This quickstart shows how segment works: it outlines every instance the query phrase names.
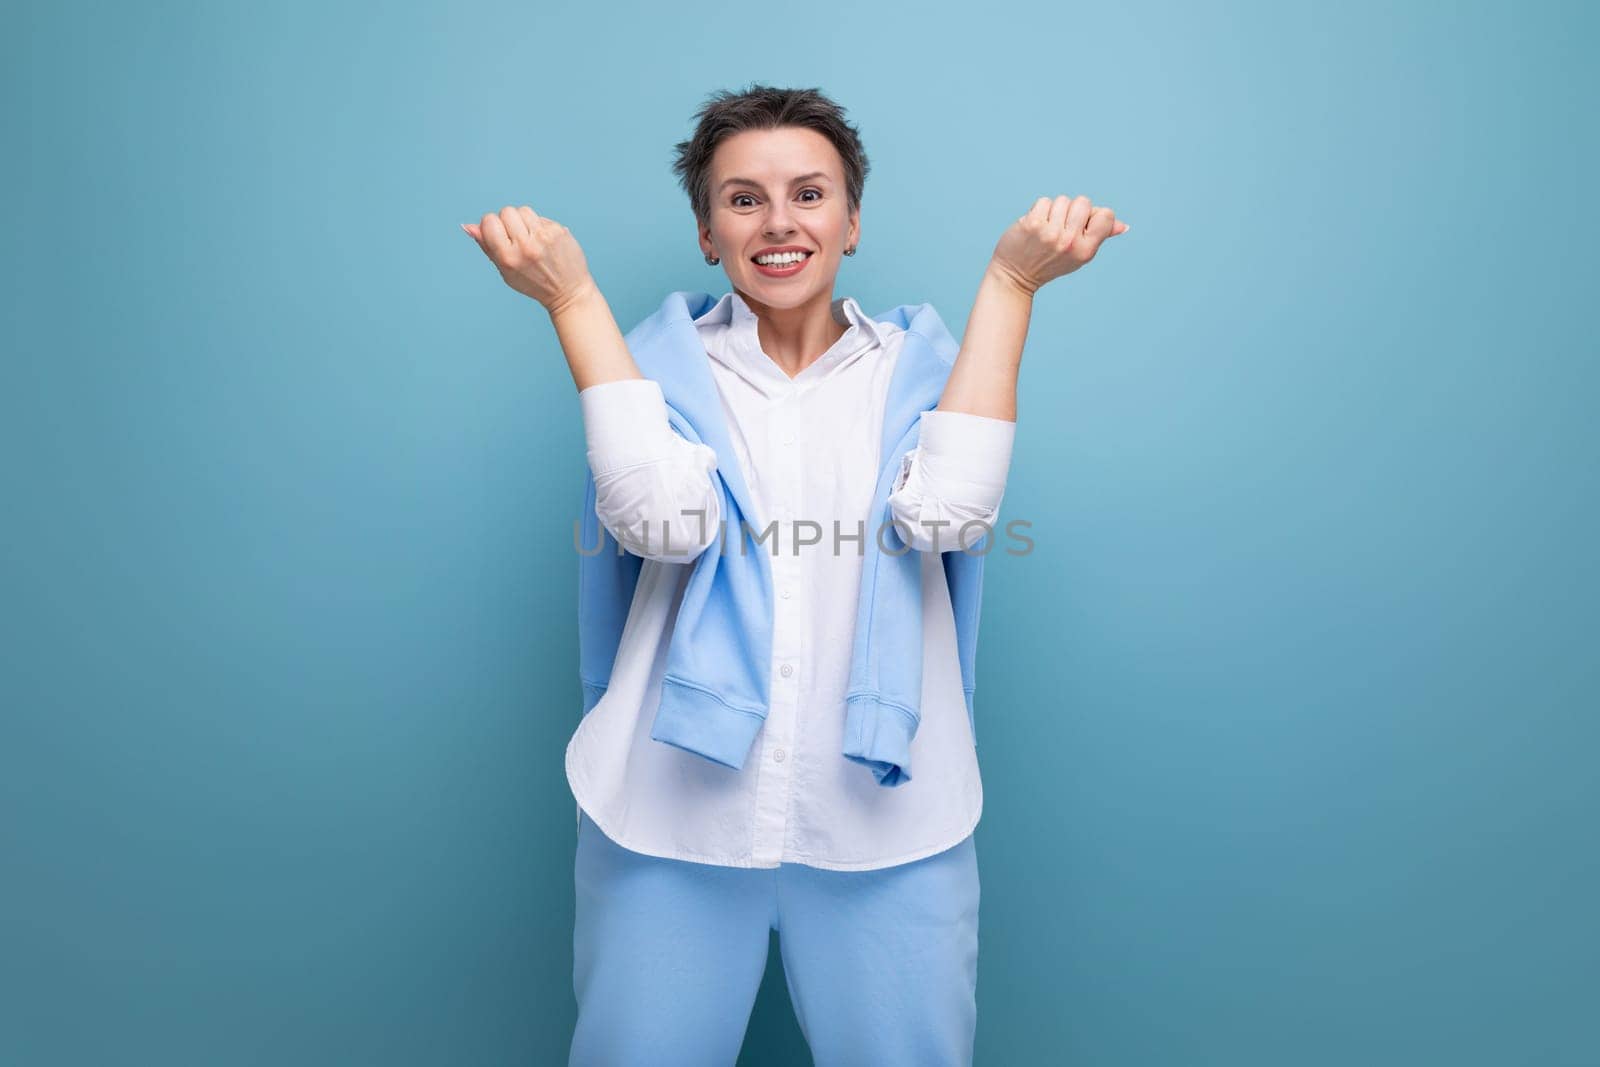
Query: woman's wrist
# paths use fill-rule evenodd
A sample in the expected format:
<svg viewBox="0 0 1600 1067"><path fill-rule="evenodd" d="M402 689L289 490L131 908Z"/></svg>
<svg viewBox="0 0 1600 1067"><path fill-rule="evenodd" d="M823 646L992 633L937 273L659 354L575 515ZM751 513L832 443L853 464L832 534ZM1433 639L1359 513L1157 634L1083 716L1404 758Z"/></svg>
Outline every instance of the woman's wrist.
<svg viewBox="0 0 1600 1067"><path fill-rule="evenodd" d="M1000 260L992 258L988 263L985 273L985 279L1004 286L1009 290L1030 300L1035 294L1039 287L1023 277L1007 264Z"/></svg>
<svg viewBox="0 0 1600 1067"><path fill-rule="evenodd" d="M551 302L546 308L553 321L562 316L586 304L592 304L597 300L604 300L592 275L586 275L580 282L571 287L569 291Z"/></svg>

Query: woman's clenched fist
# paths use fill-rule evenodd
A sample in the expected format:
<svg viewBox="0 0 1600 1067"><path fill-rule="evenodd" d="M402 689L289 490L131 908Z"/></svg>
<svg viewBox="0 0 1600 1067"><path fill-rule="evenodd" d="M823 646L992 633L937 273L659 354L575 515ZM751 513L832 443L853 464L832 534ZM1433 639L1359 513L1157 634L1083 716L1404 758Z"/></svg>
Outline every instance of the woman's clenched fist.
<svg viewBox="0 0 1600 1067"><path fill-rule="evenodd" d="M539 216L529 206L504 207L497 213L485 213L478 224L462 224L462 228L475 240L511 288L534 299L553 313L558 312L593 284L583 252L567 227L551 219Z"/></svg>
<svg viewBox="0 0 1600 1067"><path fill-rule="evenodd" d="M992 266L1031 294L1050 280L1072 272L1091 260L1104 240L1127 231L1129 225L1116 219L1110 207L1094 207L1087 196L1072 198L1063 195L1053 198L1040 197L1029 212L1017 220L1000 238L993 255Z"/></svg>

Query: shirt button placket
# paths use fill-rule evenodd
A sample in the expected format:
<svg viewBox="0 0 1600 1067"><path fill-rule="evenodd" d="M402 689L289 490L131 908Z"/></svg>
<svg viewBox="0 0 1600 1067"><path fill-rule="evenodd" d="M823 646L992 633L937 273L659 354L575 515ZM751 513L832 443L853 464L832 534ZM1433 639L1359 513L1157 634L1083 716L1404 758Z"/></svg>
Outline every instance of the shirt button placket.
<svg viewBox="0 0 1600 1067"><path fill-rule="evenodd" d="M799 700L799 658L801 633L800 558L795 554L796 522L802 502L804 469L798 431L797 390L792 389L774 404L769 425L768 454L773 457L773 483L776 487L778 528L775 554L771 556L773 584L778 593L774 609L772 655L776 670L771 686L771 703L763 734L764 759L757 778L756 860L767 864L781 862L786 839L791 777L789 771ZM762 551L773 552L772 546L763 546Z"/></svg>

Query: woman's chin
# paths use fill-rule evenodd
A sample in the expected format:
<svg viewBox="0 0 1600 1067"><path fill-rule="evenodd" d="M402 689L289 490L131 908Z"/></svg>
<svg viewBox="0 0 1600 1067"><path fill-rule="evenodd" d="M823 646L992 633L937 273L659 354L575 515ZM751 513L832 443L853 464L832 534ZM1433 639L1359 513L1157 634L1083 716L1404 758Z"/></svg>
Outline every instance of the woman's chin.
<svg viewBox="0 0 1600 1067"><path fill-rule="evenodd" d="M740 281L740 286L753 294L758 294L763 302L773 307L792 307L804 304L819 291L832 292L834 276L823 276L820 272L813 273L811 267L820 267L822 264L813 264L805 270L789 277L773 277L754 270Z"/></svg>

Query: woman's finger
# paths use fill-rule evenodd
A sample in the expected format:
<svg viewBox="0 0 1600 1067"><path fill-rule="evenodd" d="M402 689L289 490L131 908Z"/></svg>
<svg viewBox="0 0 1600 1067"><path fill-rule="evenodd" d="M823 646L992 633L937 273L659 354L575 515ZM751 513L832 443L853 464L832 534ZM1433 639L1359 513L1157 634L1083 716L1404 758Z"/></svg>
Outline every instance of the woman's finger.
<svg viewBox="0 0 1600 1067"><path fill-rule="evenodd" d="M526 241L530 233L522 216L516 207L508 205L502 208L499 215L507 234L515 244L520 244Z"/></svg>
<svg viewBox="0 0 1600 1067"><path fill-rule="evenodd" d="M1089 220L1092 208L1092 201L1087 196L1081 195L1072 200L1067 212L1064 227L1069 233L1075 237L1084 233L1085 226Z"/></svg>
<svg viewBox="0 0 1600 1067"><path fill-rule="evenodd" d="M1073 199L1064 194L1056 197L1051 201L1048 216L1048 221L1052 227L1059 230L1065 227Z"/></svg>
<svg viewBox="0 0 1600 1067"><path fill-rule="evenodd" d="M1115 221L1114 213L1111 208L1102 206L1093 209L1084 231L1086 236L1097 242L1103 240L1111 235Z"/></svg>
<svg viewBox="0 0 1600 1067"><path fill-rule="evenodd" d="M539 217L530 206L524 205L517 209L530 235L538 233Z"/></svg>
<svg viewBox="0 0 1600 1067"><path fill-rule="evenodd" d="M513 247L499 214L489 213L483 217L480 225L486 250L497 263L504 261Z"/></svg>
<svg viewBox="0 0 1600 1067"><path fill-rule="evenodd" d="M1119 219L1115 218L1115 214L1114 209L1106 206L1105 210L1111 213L1113 225L1108 236L1117 236L1126 231L1130 227L1126 223Z"/></svg>

